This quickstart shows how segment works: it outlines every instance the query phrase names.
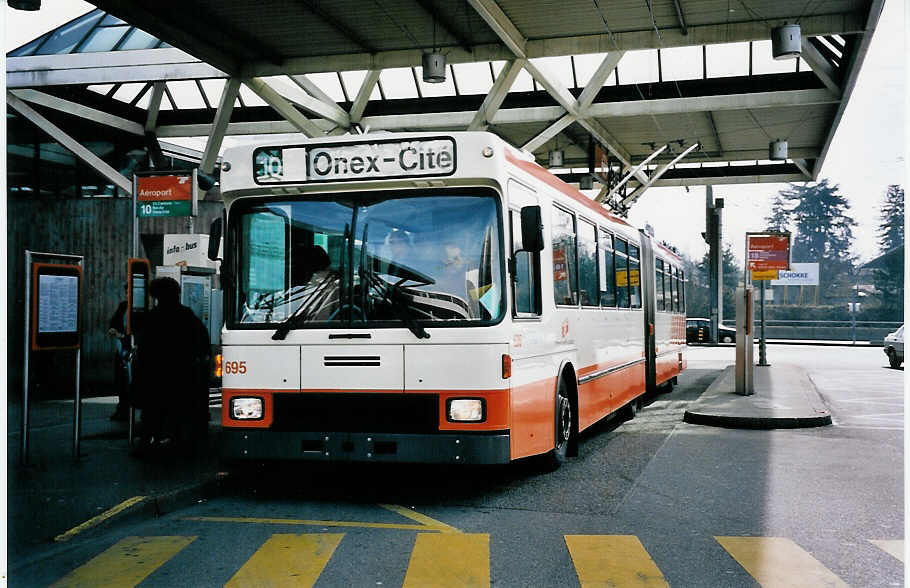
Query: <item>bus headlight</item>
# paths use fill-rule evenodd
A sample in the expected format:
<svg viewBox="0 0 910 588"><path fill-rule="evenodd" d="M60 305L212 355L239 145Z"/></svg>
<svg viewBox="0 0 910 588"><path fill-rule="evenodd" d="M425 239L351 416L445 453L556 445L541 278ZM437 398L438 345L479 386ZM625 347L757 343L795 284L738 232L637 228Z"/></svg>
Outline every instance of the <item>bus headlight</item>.
<svg viewBox="0 0 910 588"><path fill-rule="evenodd" d="M479 422L485 419L484 403L483 399L449 399L447 413L449 421L469 422Z"/></svg>
<svg viewBox="0 0 910 588"><path fill-rule="evenodd" d="M237 397L230 400L230 410L231 418L238 420L258 420L263 418L263 399L255 397Z"/></svg>

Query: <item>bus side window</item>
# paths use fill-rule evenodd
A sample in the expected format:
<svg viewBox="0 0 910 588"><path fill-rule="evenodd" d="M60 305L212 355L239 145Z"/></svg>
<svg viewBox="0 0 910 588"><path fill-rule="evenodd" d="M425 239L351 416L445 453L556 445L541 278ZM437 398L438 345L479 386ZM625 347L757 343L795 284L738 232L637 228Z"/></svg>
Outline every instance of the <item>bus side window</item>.
<svg viewBox="0 0 910 588"><path fill-rule="evenodd" d="M640 264L639 259L639 247L629 244L629 289L632 308L642 308L641 291Z"/></svg>
<svg viewBox="0 0 910 588"><path fill-rule="evenodd" d="M559 305L578 305L575 219L574 215L561 209L554 207L552 217L553 284L555 302Z"/></svg>
<svg viewBox="0 0 910 588"><path fill-rule="evenodd" d="M513 315L541 315L541 310L539 289L540 277L540 257L538 252L519 251L522 246L521 216L519 211L511 210L510 215L510 225L512 237L512 253L515 263L515 272L512 283L514 304L513 309Z"/></svg>
<svg viewBox="0 0 910 588"><path fill-rule="evenodd" d="M599 274L600 282L600 307L616 307L616 278L613 251L613 236L600 228L598 241L600 270Z"/></svg>
<svg viewBox="0 0 910 588"><path fill-rule="evenodd" d="M668 262L665 266L664 281L664 293L665 309L671 313L673 309L672 304L672 267Z"/></svg>
<svg viewBox="0 0 910 588"><path fill-rule="evenodd" d="M664 271L664 267L663 260L659 259L656 259L655 282L655 286L656 292L655 296L656 302L656 309L661 311L665 310L664 297L664 287L663 283Z"/></svg>
<svg viewBox="0 0 910 588"><path fill-rule="evenodd" d="M626 242L620 238L616 238L614 242L615 252L615 263L616 267L615 271L617 290L617 306L621 308L630 308L630 302L628 260L627 255L628 247Z"/></svg>
<svg viewBox="0 0 910 588"><path fill-rule="evenodd" d="M673 309L676 313L680 311L680 298L679 289L680 285L679 278L679 272L678 268L674 267L673 270Z"/></svg>
<svg viewBox="0 0 910 588"><path fill-rule="evenodd" d="M579 219L578 231L579 278L580 282L579 291L581 306L599 306L599 288L597 254L597 233L596 228L592 223Z"/></svg>
<svg viewBox="0 0 910 588"><path fill-rule="evenodd" d="M685 295L686 284L684 271L680 270L680 310L684 315L686 309L685 300L686 296Z"/></svg>

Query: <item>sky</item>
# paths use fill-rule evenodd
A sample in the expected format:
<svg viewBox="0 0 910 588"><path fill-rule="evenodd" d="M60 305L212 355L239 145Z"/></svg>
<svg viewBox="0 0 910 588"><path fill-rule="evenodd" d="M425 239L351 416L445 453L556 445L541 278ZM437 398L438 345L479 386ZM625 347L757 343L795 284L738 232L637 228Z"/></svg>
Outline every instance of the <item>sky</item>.
<svg viewBox="0 0 910 588"><path fill-rule="evenodd" d="M851 205L850 213L858 224L854 229L854 253L862 261L872 260L878 253L876 230L880 221L879 208L888 185L897 184L904 186L908 167L906 159L906 58L905 32L908 17L903 0L886 0L883 12L856 84L819 176L838 186ZM637 226L653 225L658 239L673 243L689 256L698 259L704 255L706 246L700 234L704 229L705 187L696 186L687 191L683 188L650 188L632 208L628 220ZM715 185L714 198L724 198L724 242L730 244L741 262L743 256L744 236L747 231L762 230L774 197L786 184ZM42 9L36 13L11 10L4 6L4 45L8 51L90 10L93 6L80 0L43 0Z"/></svg>

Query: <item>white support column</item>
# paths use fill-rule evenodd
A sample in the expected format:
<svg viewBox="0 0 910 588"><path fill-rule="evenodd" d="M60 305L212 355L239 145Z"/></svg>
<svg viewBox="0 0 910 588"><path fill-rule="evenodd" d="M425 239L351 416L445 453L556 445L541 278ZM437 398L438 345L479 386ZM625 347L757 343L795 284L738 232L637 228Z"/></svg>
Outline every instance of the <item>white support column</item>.
<svg viewBox="0 0 910 588"><path fill-rule="evenodd" d="M149 105L147 111L147 117L144 129L145 132L154 132L157 126L157 118L159 113L161 101L163 97L165 86L165 82L157 82L153 85Z"/></svg>
<svg viewBox="0 0 910 588"><path fill-rule="evenodd" d="M351 123L358 123L361 119L366 106L374 87L378 81L380 76L381 70L369 70L366 75L355 99L350 112L350 119Z"/></svg>
<svg viewBox="0 0 910 588"><path fill-rule="evenodd" d="M471 131L485 129L501 105L525 63L525 60L518 59L507 62L497 77L493 85L473 119L467 130Z"/></svg>
<svg viewBox="0 0 910 588"><path fill-rule="evenodd" d="M526 143L522 148L527 151L532 152L554 137L564 129L577 120L575 116L571 114L566 114L551 124L546 129Z"/></svg>
<svg viewBox="0 0 910 588"><path fill-rule="evenodd" d="M656 170L646 183L639 187L630 195L621 202L622 207L627 207L643 195L643 193L661 177L671 167L693 150L698 147L699 143L695 142L669 162Z"/></svg>
<svg viewBox="0 0 910 588"><path fill-rule="evenodd" d="M129 195L133 193L132 181L121 174L115 169L82 145L10 92L8 91L6 95L7 104L54 139L72 152L77 157Z"/></svg>
<svg viewBox="0 0 910 588"><path fill-rule="evenodd" d="M314 137L324 135L323 131L294 107L290 102L271 87L262 78L251 78L243 81L247 86L275 110L286 120L292 124L297 130L309 137Z"/></svg>
<svg viewBox="0 0 910 588"><path fill-rule="evenodd" d="M228 80L224 86L216 113L200 164L201 172L208 174L212 173L222 144L241 83L239 78L233 77Z"/></svg>

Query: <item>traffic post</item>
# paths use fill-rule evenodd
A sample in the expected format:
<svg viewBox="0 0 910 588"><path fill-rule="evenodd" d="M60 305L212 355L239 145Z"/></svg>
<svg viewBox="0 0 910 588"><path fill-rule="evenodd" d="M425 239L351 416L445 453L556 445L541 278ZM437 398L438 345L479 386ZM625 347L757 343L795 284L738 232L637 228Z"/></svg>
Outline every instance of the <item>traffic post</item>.
<svg viewBox="0 0 910 588"><path fill-rule="evenodd" d="M742 293L737 292L737 345L736 368L736 393L743 395L750 395L754 393L753 382L753 295L752 280L761 280L761 333L759 355L759 366L768 366L766 355L764 321L765 285L766 280L777 279L779 270L790 270L790 234L786 232L747 232L746 237L746 263Z"/></svg>

